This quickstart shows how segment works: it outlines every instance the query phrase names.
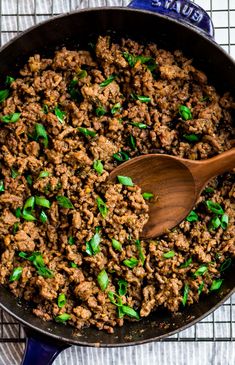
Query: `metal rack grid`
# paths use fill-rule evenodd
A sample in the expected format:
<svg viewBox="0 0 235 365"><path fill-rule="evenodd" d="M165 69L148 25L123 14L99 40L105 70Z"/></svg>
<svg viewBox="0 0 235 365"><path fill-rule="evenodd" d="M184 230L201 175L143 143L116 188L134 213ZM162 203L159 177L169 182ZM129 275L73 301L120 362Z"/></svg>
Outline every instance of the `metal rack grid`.
<svg viewBox="0 0 235 365"><path fill-rule="evenodd" d="M130 0L31 0L0 0L0 44L2 45L25 29L55 15L77 9L98 6L126 6ZM235 341L235 294L226 303L213 313L199 323L180 333L163 340L169 342L215 341ZM215 38L220 45L235 58L235 0L223 0L223 5L220 0L195 0L195 2L202 6L209 13L213 20L215 27ZM12 342L19 343L25 341L24 332L21 326L13 318L0 309L0 343Z"/></svg>

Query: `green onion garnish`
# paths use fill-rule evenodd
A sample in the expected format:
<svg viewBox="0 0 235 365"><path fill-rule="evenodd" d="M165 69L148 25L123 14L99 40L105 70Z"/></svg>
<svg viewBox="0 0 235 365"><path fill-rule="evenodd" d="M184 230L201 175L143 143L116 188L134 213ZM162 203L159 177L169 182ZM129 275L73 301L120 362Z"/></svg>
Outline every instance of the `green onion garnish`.
<svg viewBox="0 0 235 365"><path fill-rule="evenodd" d="M118 282L119 290L118 288L118 293L121 297L122 296L126 295L127 291L127 287L128 285L127 281L126 281L123 279L119 279Z"/></svg>
<svg viewBox="0 0 235 365"><path fill-rule="evenodd" d="M37 219L31 214L34 208L35 202L35 197L31 196L26 201L23 208L22 215L23 219L27 220L28 221L34 221Z"/></svg>
<svg viewBox="0 0 235 365"><path fill-rule="evenodd" d="M138 100L143 103L151 102L151 98L147 96L142 96L134 94L131 94L132 99L134 100Z"/></svg>
<svg viewBox="0 0 235 365"><path fill-rule="evenodd" d="M35 199L35 203L37 206L41 206L46 208L50 208L50 201L44 197L42 197L36 196Z"/></svg>
<svg viewBox="0 0 235 365"><path fill-rule="evenodd" d="M220 227L221 225L221 221L219 217L217 216L215 216L210 220L209 225L209 229L216 229Z"/></svg>
<svg viewBox="0 0 235 365"><path fill-rule="evenodd" d="M113 115L117 113L118 112L120 112L121 106L121 104L120 103L116 103L111 109L111 114L113 114Z"/></svg>
<svg viewBox="0 0 235 365"><path fill-rule="evenodd" d="M54 110L54 112L59 122L62 123L64 122L64 120L66 113L60 110L58 106L56 106Z"/></svg>
<svg viewBox="0 0 235 365"><path fill-rule="evenodd" d="M66 297L64 293L60 293L62 294L59 294L57 301L58 307L61 308L66 304Z"/></svg>
<svg viewBox="0 0 235 365"><path fill-rule="evenodd" d="M13 234L17 234L16 233L19 229L19 222L15 222L17 223L14 223L12 230Z"/></svg>
<svg viewBox="0 0 235 365"><path fill-rule="evenodd" d="M144 192L142 195L145 200L149 200L153 198L154 196L154 194L149 192Z"/></svg>
<svg viewBox="0 0 235 365"><path fill-rule="evenodd" d="M48 114L49 110L49 108L47 104L43 104L43 108L42 109L44 114Z"/></svg>
<svg viewBox="0 0 235 365"><path fill-rule="evenodd" d="M11 282L19 280L22 274L23 268L21 267L16 267L15 269L14 267L13 273L10 275L9 282Z"/></svg>
<svg viewBox="0 0 235 365"><path fill-rule="evenodd" d="M70 266L73 268L77 268L77 264L73 262L70 262Z"/></svg>
<svg viewBox="0 0 235 365"><path fill-rule="evenodd" d="M69 236L68 239L68 243L69 245L73 245L75 242L75 237Z"/></svg>
<svg viewBox="0 0 235 365"><path fill-rule="evenodd" d="M136 140L135 138L131 133L128 138L128 143L131 149L134 150L136 149Z"/></svg>
<svg viewBox="0 0 235 365"><path fill-rule="evenodd" d="M221 271L219 272L224 272L226 270L230 267L232 263L232 259L231 258L227 258L221 265L219 270Z"/></svg>
<svg viewBox="0 0 235 365"><path fill-rule="evenodd" d="M224 214L223 207L222 209L221 205L210 200L208 200L205 202L208 209L210 211L216 214L220 215Z"/></svg>
<svg viewBox="0 0 235 365"><path fill-rule="evenodd" d="M190 258L187 260L178 267L180 268L187 268L192 262L192 258Z"/></svg>
<svg viewBox="0 0 235 365"><path fill-rule="evenodd" d="M105 291L108 285L109 281L109 279L106 271L104 269L98 274L97 279L99 286L102 291Z"/></svg>
<svg viewBox="0 0 235 365"><path fill-rule="evenodd" d="M189 290L189 286L190 285L186 284L185 283L184 290L182 301L183 306L185 306L187 302L188 298Z"/></svg>
<svg viewBox="0 0 235 365"><path fill-rule="evenodd" d="M21 216L21 209L19 206L17 209L16 207L15 214L16 218L20 218Z"/></svg>
<svg viewBox="0 0 235 365"><path fill-rule="evenodd" d="M67 314L68 313L64 313L62 314L61 314L55 317L55 321L58 323L62 323L63 324L71 318L71 315Z"/></svg>
<svg viewBox="0 0 235 365"><path fill-rule="evenodd" d="M5 90L0 90L0 103L2 103L7 97L8 99L9 93L10 93L8 89L3 89Z"/></svg>
<svg viewBox="0 0 235 365"><path fill-rule="evenodd" d="M125 259L123 262L124 265L130 268L133 268L138 265L138 259L134 257L129 258L131 259Z"/></svg>
<svg viewBox="0 0 235 365"><path fill-rule="evenodd" d="M126 305L122 305L120 308L120 312L123 313L123 314L136 319L139 320L140 318L139 314L132 308Z"/></svg>
<svg viewBox="0 0 235 365"><path fill-rule="evenodd" d="M64 196L57 196L56 199L59 205L63 208L70 209L74 209L74 207L72 203L69 198L68 198Z"/></svg>
<svg viewBox="0 0 235 365"><path fill-rule="evenodd" d="M49 147L48 146L48 136L45 128L42 124L38 123L36 123L35 126L35 140L38 141L40 137L42 140L42 142L45 148Z"/></svg>
<svg viewBox="0 0 235 365"><path fill-rule="evenodd" d="M225 230L228 226L229 222L229 218L227 214L223 214L220 220L221 220L221 225L222 229L223 229Z"/></svg>
<svg viewBox="0 0 235 365"><path fill-rule="evenodd" d="M6 86L10 86L12 83L13 82L16 80L12 77L8 75L9 76L6 76L5 84Z"/></svg>
<svg viewBox="0 0 235 365"><path fill-rule="evenodd" d="M88 137L86 136L94 137L96 136L96 132L88 129L86 128L80 127L78 128L79 132L81 132L84 136Z"/></svg>
<svg viewBox="0 0 235 365"><path fill-rule="evenodd" d="M206 265L204 265L200 266L194 273L193 276L196 277L201 276L205 274L207 272L208 268Z"/></svg>
<svg viewBox="0 0 235 365"><path fill-rule="evenodd" d="M224 279L216 279L215 281L214 279L210 288L210 291L214 291L219 289L220 288L222 284Z"/></svg>
<svg viewBox="0 0 235 365"><path fill-rule="evenodd" d="M53 276L53 275L52 271L48 269L45 265L43 258L40 252L34 252L30 257L26 257L28 256L24 253L23 252L24 256L20 255L19 256L32 262L35 267L36 267L37 271L38 274L46 278L52 278Z"/></svg>
<svg viewBox="0 0 235 365"><path fill-rule="evenodd" d="M103 165L101 161L102 160L94 160L93 165L94 170L99 174L97 175L101 175L103 172Z"/></svg>
<svg viewBox="0 0 235 365"><path fill-rule="evenodd" d="M169 251L163 254L163 257L167 259L172 258L174 257L175 253L175 252L171 250L172 251Z"/></svg>
<svg viewBox="0 0 235 365"><path fill-rule="evenodd" d="M198 214L194 211L191 211L187 217L186 216L186 221L191 222L195 222L199 220Z"/></svg>
<svg viewBox="0 0 235 365"><path fill-rule="evenodd" d="M208 187L204 189L204 192L209 193L213 193L214 192L214 188L210 187Z"/></svg>
<svg viewBox="0 0 235 365"><path fill-rule="evenodd" d="M18 121L21 115L21 113L11 113L13 114L6 115L1 117L1 121L5 123L14 123Z"/></svg>
<svg viewBox="0 0 235 365"><path fill-rule="evenodd" d="M93 255L97 254L100 250L99 243L100 245L101 238L98 232L97 231L90 241L86 242L86 253L89 255Z"/></svg>
<svg viewBox="0 0 235 365"><path fill-rule="evenodd" d="M131 122L128 124L132 124L130 125L137 127L141 129L145 129L149 127L145 124L143 123L137 123Z"/></svg>
<svg viewBox="0 0 235 365"><path fill-rule="evenodd" d="M48 177L50 173L47 171L41 171L38 177L40 178L44 178Z"/></svg>
<svg viewBox="0 0 235 365"><path fill-rule="evenodd" d="M30 187L33 183L33 180L31 175L27 175L26 178L26 180L29 186L30 184Z"/></svg>
<svg viewBox="0 0 235 365"><path fill-rule="evenodd" d="M114 249L118 251L122 251L122 244L118 241L116 239L112 239L112 245Z"/></svg>
<svg viewBox="0 0 235 365"><path fill-rule="evenodd" d="M198 294L199 296L202 292L204 287L204 282L202 282L199 286L198 290Z"/></svg>
<svg viewBox="0 0 235 365"><path fill-rule="evenodd" d="M184 134L183 137L185 139L189 142L198 142L199 140L199 136L195 134L188 134L190 135Z"/></svg>
<svg viewBox="0 0 235 365"><path fill-rule="evenodd" d="M41 211L39 218L42 223L46 223L48 219L47 215L46 214L44 211Z"/></svg>
<svg viewBox="0 0 235 365"><path fill-rule="evenodd" d="M107 112L107 110L102 106L100 106L96 108L95 112L98 117L100 117L106 114Z"/></svg>
<svg viewBox="0 0 235 365"><path fill-rule="evenodd" d="M108 213L108 209L104 201L103 201L99 196L96 200L99 211L104 219L105 217L106 219L106 217Z"/></svg>
<svg viewBox="0 0 235 365"><path fill-rule="evenodd" d="M11 168L11 177L15 179L15 178L19 176L19 172L13 168Z"/></svg>
<svg viewBox="0 0 235 365"><path fill-rule="evenodd" d="M82 69L77 73L77 78L80 79L85 78L87 75L87 71Z"/></svg>
<svg viewBox="0 0 235 365"><path fill-rule="evenodd" d="M101 83L100 82L100 87L105 87L115 80L116 76L117 75L112 75L110 76L105 80Z"/></svg>
<svg viewBox="0 0 235 365"><path fill-rule="evenodd" d="M5 191L4 182L3 180L0 180L0 192L4 192Z"/></svg>
<svg viewBox="0 0 235 365"><path fill-rule="evenodd" d="M121 162L122 162L126 161L130 159L129 155L126 152L120 151L118 152L114 154L113 153L113 158L118 161Z"/></svg>
<svg viewBox="0 0 235 365"><path fill-rule="evenodd" d="M182 104L179 108L179 113L182 119L186 121L189 120L193 119L192 118L192 114L189 108L183 105Z"/></svg>
<svg viewBox="0 0 235 365"><path fill-rule="evenodd" d="M124 185L125 186L130 186L130 187L134 186L134 184L131 178L126 176L117 176L117 178L120 184Z"/></svg>

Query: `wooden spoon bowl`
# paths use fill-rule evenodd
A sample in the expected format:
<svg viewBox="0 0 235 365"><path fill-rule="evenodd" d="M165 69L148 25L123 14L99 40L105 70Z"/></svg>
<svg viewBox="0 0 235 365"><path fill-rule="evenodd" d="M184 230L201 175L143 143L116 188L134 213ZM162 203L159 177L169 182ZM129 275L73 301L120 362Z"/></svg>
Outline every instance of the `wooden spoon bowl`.
<svg viewBox="0 0 235 365"><path fill-rule="evenodd" d="M153 238L166 232L181 222L189 213L193 208L202 190L210 179L235 167L235 148L210 159L201 161L195 161L183 159L168 155L156 154L143 155L130 160L117 167L110 175L109 180L115 183L118 175L131 177L134 183L142 188L142 192L150 192L154 194L154 198L149 201L149 212L150 216L148 221L144 227L142 234L142 238Z"/></svg>

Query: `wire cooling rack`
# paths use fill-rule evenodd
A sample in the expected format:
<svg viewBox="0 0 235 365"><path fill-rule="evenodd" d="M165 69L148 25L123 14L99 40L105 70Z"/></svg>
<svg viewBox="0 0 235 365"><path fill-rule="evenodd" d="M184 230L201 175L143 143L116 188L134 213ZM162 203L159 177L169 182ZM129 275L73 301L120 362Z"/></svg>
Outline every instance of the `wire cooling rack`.
<svg viewBox="0 0 235 365"><path fill-rule="evenodd" d="M29 0L0 0L0 43L3 45L20 32L29 27L55 15L77 9L98 6L127 6L130 0ZM235 294L226 303L213 313L199 323L179 333L164 340L169 341L191 342L196 341L235 341ZM215 26L215 37L217 42L228 52L235 58L235 0L196 0L195 2L202 6L209 14L212 18ZM22 328L13 318L0 309L0 342L25 342L24 332Z"/></svg>

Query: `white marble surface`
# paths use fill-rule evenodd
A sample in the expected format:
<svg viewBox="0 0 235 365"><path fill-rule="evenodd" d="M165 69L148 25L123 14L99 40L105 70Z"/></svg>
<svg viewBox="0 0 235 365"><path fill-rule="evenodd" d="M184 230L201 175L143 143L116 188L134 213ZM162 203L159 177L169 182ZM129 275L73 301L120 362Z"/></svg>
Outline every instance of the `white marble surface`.
<svg viewBox="0 0 235 365"><path fill-rule="evenodd" d="M95 365L99 364L104 365L196 365L235 365L235 346L234 342L220 341L222 342L178 342L176 337L174 342L160 342L125 348L115 349L103 349L72 347L64 352L55 360L54 365ZM129 0L54 0L52 5L52 0L19 0L17 6L17 0L1 0L2 6L2 14L16 14L18 5L18 11L22 14L33 14L36 5L37 16L30 15L21 17L11 16L2 16L1 29L4 33L1 34L2 43L5 43L17 34L17 29L22 30L49 17L53 13L62 13L76 8L84 8L90 6L103 6L107 5L124 6L128 4ZM229 38L231 43L235 43L235 0L196 0L195 2L207 10L212 16L216 29L215 35L218 43L235 58L235 45L228 46ZM213 340L213 326L211 322L215 319L216 323L214 328L216 337L224 338L228 338L235 335L235 322L232 329L229 324L225 322L235 318L235 299L235 295L231 300L234 304L230 306L230 301L224 306L198 324L196 328L198 337L202 340L208 337ZM24 346L23 344L7 343L9 344L0 344L0 365L19 365L22 357ZM4 328L5 337L12 338L17 336L17 326L9 326ZM195 333L195 327L192 327L179 335L182 339L184 337L193 338ZM230 13L230 18L228 15L228 8L233 9ZM228 24L233 28L228 31Z"/></svg>

